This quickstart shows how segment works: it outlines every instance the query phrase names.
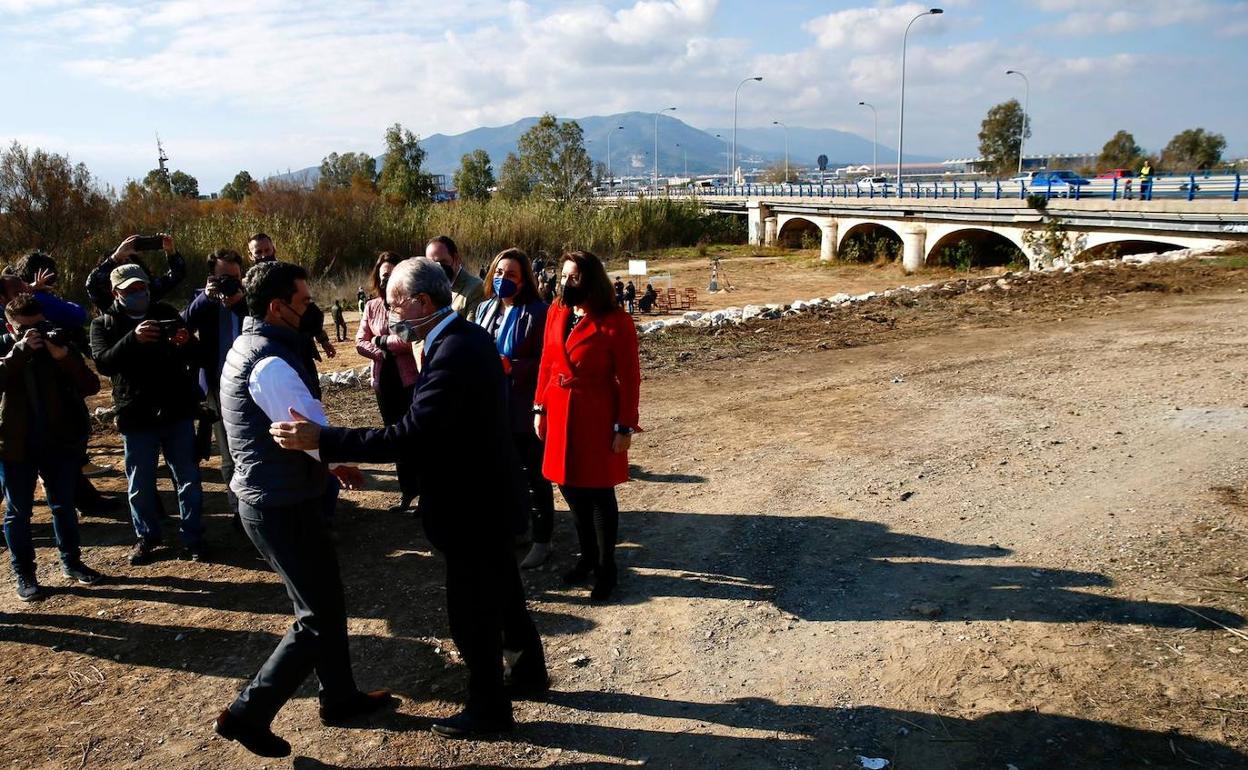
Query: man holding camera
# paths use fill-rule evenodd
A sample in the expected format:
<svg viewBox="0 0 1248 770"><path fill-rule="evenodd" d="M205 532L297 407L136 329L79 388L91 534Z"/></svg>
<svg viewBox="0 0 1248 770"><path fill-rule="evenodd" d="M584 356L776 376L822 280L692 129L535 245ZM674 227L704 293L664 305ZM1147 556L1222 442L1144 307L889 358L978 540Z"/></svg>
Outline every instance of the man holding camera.
<svg viewBox="0 0 1248 770"><path fill-rule="evenodd" d="M99 392L100 382L70 342L68 333L45 321L40 303L30 294L21 294L5 306L7 330L18 341L0 363L0 478L7 503L3 527L20 601L31 601L41 596L35 570L35 556L30 525L36 480L42 478L53 521L53 530L65 576L86 586L99 582L101 575L81 562L77 517L74 506L74 491L90 428L85 398Z"/></svg>
<svg viewBox="0 0 1248 770"><path fill-rule="evenodd" d="M216 415L211 430L221 458L221 473L226 489L231 512L238 517L238 500L229 486L234 471L221 416L219 396L220 378L226 355L241 332L247 313L242 282L242 258L235 250L221 249L207 257L208 278L204 289L198 290L183 314L187 327L197 340L196 361L199 371L199 384L205 395L209 409Z"/></svg>
<svg viewBox="0 0 1248 770"><path fill-rule="evenodd" d="M207 558L202 525L202 490L196 457L194 420L201 396L191 372L196 345L177 311L172 306L152 300L146 271L139 264L127 263L113 269L109 277L114 300L110 307L92 322L90 338L93 355L99 372L111 378L117 426L122 435L131 517L138 539L128 559L132 565L149 563L162 535L157 505L156 476L159 454L163 454L173 476L181 517L182 557L201 562Z"/></svg>
<svg viewBox="0 0 1248 770"><path fill-rule="evenodd" d="M117 267L126 264L136 264L144 271L147 290L152 301L159 301L186 277L186 265L182 255L175 249L173 237L164 234L153 236L130 235L118 246L114 253L100 262L87 278L86 289L92 301L101 312L106 312L113 304L113 295L110 283L111 272ZM163 275L153 276L145 264L138 259L138 254L145 251L164 251L168 269Z"/></svg>

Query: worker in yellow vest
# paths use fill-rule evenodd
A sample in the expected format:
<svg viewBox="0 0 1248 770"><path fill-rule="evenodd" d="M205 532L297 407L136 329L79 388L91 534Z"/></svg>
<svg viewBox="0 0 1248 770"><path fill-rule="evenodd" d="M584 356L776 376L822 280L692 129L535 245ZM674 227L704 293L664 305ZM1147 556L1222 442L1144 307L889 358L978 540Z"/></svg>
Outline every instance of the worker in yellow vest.
<svg viewBox="0 0 1248 770"><path fill-rule="evenodd" d="M1153 172L1151 161L1146 159L1143 164L1140 170L1140 195L1142 200L1149 200L1151 197L1151 184Z"/></svg>

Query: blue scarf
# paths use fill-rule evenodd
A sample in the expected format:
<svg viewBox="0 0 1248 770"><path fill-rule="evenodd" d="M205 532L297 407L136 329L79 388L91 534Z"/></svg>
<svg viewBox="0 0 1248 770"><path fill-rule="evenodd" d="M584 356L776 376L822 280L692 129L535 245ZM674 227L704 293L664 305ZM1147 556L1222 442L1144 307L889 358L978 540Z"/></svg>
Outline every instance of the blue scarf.
<svg viewBox="0 0 1248 770"><path fill-rule="evenodd" d="M518 319L521 313L522 307L514 304L509 313L500 300L499 311L505 314L496 338L496 345L500 354L510 359L515 348L518 328Z"/></svg>

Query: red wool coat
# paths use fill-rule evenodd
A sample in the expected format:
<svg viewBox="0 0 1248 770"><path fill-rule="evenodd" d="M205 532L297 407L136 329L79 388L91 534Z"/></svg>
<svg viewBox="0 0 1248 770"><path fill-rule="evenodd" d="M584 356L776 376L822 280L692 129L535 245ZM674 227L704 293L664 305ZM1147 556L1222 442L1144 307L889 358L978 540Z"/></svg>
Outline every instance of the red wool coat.
<svg viewBox="0 0 1248 770"><path fill-rule="evenodd" d="M547 418L543 475L555 483L577 487L608 488L626 482L629 477L627 453L616 454L611 450L616 424L638 430L640 372L637 333L632 317L618 308L601 315L591 314L578 323L565 342L564 335L572 310L556 302L548 312L535 404L545 407Z"/></svg>

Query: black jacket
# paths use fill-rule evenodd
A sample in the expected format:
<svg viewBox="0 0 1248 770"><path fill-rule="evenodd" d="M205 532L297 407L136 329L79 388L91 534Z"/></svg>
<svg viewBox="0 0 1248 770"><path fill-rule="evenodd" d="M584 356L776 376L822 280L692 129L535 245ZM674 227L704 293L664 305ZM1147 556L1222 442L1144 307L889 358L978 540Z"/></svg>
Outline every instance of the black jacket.
<svg viewBox="0 0 1248 770"><path fill-rule="evenodd" d="M164 340L144 344L138 341L134 331L143 320L176 320L179 325L184 325L176 309L165 303L153 302L145 318L137 320L128 316L115 305L92 321L90 333L92 353L99 373L111 378L113 399L117 414L117 427L122 432L153 429L196 416L202 396L195 375L197 343L194 337L181 347Z"/></svg>
<svg viewBox="0 0 1248 770"><path fill-rule="evenodd" d="M321 432L320 451L324 462L392 462L401 457L421 467L421 492L418 505L430 543L444 552L461 554L476 547L505 541L528 514L527 492L513 441L502 366L493 340L485 330L458 317L439 334L425 354L425 365L416 383L410 410L397 424L377 429L326 428Z"/></svg>
<svg viewBox="0 0 1248 770"><path fill-rule="evenodd" d="M548 305L538 298L526 304L514 306L513 312L519 313L516 323L516 345L510 359L511 368L508 387L513 432L526 433L533 431L533 417L532 413L544 341ZM485 301L478 306L475 322L496 337L503 315L503 308L500 300L495 297Z"/></svg>
<svg viewBox="0 0 1248 770"><path fill-rule="evenodd" d="M90 426L85 397L93 395L100 390L99 380L86 364L81 354L71 346L69 355L58 361L46 351L31 350L22 342L10 346L9 352L0 361L0 460L15 462L35 460L40 451L51 451L78 459L85 452Z"/></svg>
<svg viewBox="0 0 1248 770"><path fill-rule="evenodd" d="M185 278L187 272L185 260L180 253L175 251L167 256L168 269L164 274L154 275L143 262L136 258L132 258L133 262L140 265L150 277L148 284L149 293L154 302L162 299ZM111 255L104 258L88 276L85 287L91 300L101 312L107 311L112 305L114 300L111 288L110 273L118 265L112 261Z"/></svg>
<svg viewBox="0 0 1248 770"><path fill-rule="evenodd" d="M197 290L187 308L183 311L182 316L189 330L196 336L198 343L196 347L196 364L209 391L216 393L219 389L219 380L224 358L221 354L221 312L224 307L222 303L212 298L202 290ZM247 314L245 301L239 301L226 310L235 316L240 335ZM226 351L237 336L227 341Z"/></svg>

